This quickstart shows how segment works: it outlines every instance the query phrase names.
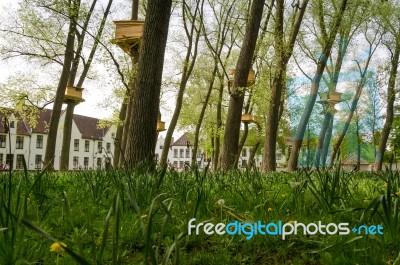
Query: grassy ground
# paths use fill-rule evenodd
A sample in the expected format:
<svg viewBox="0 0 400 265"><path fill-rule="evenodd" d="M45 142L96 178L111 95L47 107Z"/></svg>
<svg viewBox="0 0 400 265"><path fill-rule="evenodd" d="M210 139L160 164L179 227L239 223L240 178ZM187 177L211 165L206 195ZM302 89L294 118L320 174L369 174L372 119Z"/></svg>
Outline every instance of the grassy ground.
<svg viewBox="0 0 400 265"><path fill-rule="evenodd" d="M253 172L208 173L200 172L160 172L149 174L144 172L83 171L59 174L47 172L35 173L12 172L0 174L0 264L206 264L398 264L397 258L400 250L399 205L400 178L398 173L388 172L380 174L360 173L347 173L336 171L320 173L316 172L278 173L265 175ZM307 224L313 222L334 223L347 222L351 227L362 225L383 225L384 235L358 235L354 233L347 235L289 235L285 241L280 236L256 235L248 241L245 235L208 235L204 233L188 235L188 221L195 217L197 222L229 223L238 220L245 222L286 222L295 221ZM54 244L52 252L49 247L55 242L62 242L67 246Z"/></svg>

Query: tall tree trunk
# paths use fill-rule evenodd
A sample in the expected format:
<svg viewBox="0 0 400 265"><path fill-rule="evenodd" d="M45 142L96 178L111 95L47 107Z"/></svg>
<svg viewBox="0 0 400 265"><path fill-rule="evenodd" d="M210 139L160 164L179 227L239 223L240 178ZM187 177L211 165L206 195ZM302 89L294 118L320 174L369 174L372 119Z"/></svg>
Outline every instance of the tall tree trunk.
<svg viewBox="0 0 400 265"><path fill-rule="evenodd" d="M136 82L136 87L132 92L132 107L130 111L130 128L127 137L125 155L127 162L127 167L132 169L142 164L147 168L151 169L153 167L156 137L156 125L159 112L160 93L165 50L167 40L169 23L171 12L172 0L148 0L146 19L144 26L142 46L141 47L138 66L138 74Z"/></svg>
<svg viewBox="0 0 400 265"><path fill-rule="evenodd" d="M63 138L61 154L60 163L60 169L61 171L65 171L69 169L69 156L70 150L71 136L72 126L73 116L75 105L78 104L74 101L70 100L71 101L67 101L67 108L65 113L64 124Z"/></svg>
<svg viewBox="0 0 400 265"><path fill-rule="evenodd" d="M118 168L123 164L124 156L124 151L123 147L126 143L126 134L129 129L129 125L128 124L130 119L129 114L129 107L131 95L135 85L135 83L132 79L128 86L132 88L125 91L125 96L121 106L118 119L119 119L120 123L118 124L115 138L114 161L114 167ZM134 71L137 65L139 56L138 51L138 47L134 45L131 49L131 58L132 70ZM139 0L132 0L131 11L131 20L138 20Z"/></svg>
<svg viewBox="0 0 400 265"><path fill-rule="evenodd" d="M263 157L262 169L264 172L275 171L276 169L276 146L279 123L281 114L280 110L282 99L282 93L285 87L284 80L287 69L287 64L293 52L294 46L306 8L308 4L308 0L303 1L303 2L298 15L296 18L295 23L291 31L289 42L285 44L283 31L284 23L284 1L277 1L276 6L274 38L275 50L275 71L272 82L271 93L267 115L266 124L266 132Z"/></svg>
<svg viewBox="0 0 400 265"><path fill-rule="evenodd" d="M388 138L390 133L394 117L395 88L396 82L397 71L399 63L400 45L400 40L396 40L396 46L393 54L391 60L391 68L388 85L387 92L387 98L386 117L384 125L381 132L378 150L377 155L375 162L375 168L374 166L375 171L381 171L382 169L383 160ZM400 37L396 38L400 39Z"/></svg>
<svg viewBox="0 0 400 265"><path fill-rule="evenodd" d="M50 164L49 168L54 168L55 148L56 144L58 127L59 123L64 96L69 77L70 72L72 63L74 59L74 50L75 32L77 17L78 17L79 3L78 1L73 1L75 8L70 9L71 11L69 23L69 27L67 37L65 53L62 70L57 89L56 95L50 120L48 135L46 146L45 159L45 165Z"/></svg>
<svg viewBox="0 0 400 265"><path fill-rule="evenodd" d="M220 77L220 83L218 101L217 107L216 120L217 126L215 136L215 150L213 160L213 170L214 172L218 170L219 164L220 152L221 140L220 133L222 129L222 110L223 90L224 90L223 79L224 78Z"/></svg>
<svg viewBox="0 0 400 265"><path fill-rule="evenodd" d="M195 9L194 14L191 14L190 10L188 10L187 4L184 0L182 3L183 15L183 22L187 39L188 39L188 46L185 59L183 63L183 71L179 87L179 89L175 105L175 109L166 134L160 160L160 166L166 167L167 165L168 153L170 149L171 140L181 112L183 100L184 92L193 69L197 58L198 45L200 36L200 25L198 30L196 26L196 21L199 16L202 20L202 12L204 1L197 1ZM190 29L188 27L188 22L191 22ZM195 155L196 154L192 154L192 160ZM192 168L196 165L192 164Z"/></svg>
<svg viewBox="0 0 400 265"><path fill-rule="evenodd" d="M324 143L322 149L322 167L325 168L326 166L326 162L329 149L329 148L331 141L333 129L333 117L331 117L329 124L329 126L326 132L324 139Z"/></svg>
<svg viewBox="0 0 400 265"><path fill-rule="evenodd" d="M239 138L242 109L244 101L244 93L242 89L247 86L247 82L249 70L250 70L259 31L265 0L254 0L251 7L250 16L247 25L243 43L236 66L236 71L234 79L233 88L231 92L225 129L221 160L221 165L224 170L233 169L235 161L235 157L238 151L238 144Z"/></svg>
<svg viewBox="0 0 400 265"><path fill-rule="evenodd" d="M333 117L332 113L328 110L326 110L326 111L323 122L317 143L317 145L314 160L314 164L316 168L319 168L321 161L321 157L322 151L324 144L325 137L329 127L330 123L330 122Z"/></svg>
<svg viewBox="0 0 400 265"><path fill-rule="evenodd" d="M329 58L330 53L342 20L347 4L347 0L342 0L340 8L336 14L335 21L322 53L318 60L317 68L312 81L311 87L310 94L303 112L293 140L293 144L291 152L289 157L288 164L288 170L292 171L296 170L298 162L298 158L302 144L304 133L310 118L312 110L314 106L319 88L320 82L327 63L326 58Z"/></svg>
<svg viewBox="0 0 400 265"><path fill-rule="evenodd" d="M191 164L191 168L193 168L197 167L196 161L198 146L200 131L201 127L205 114L206 110L211 94L214 84L216 75L218 68L218 62L216 59L215 62L214 68L212 74L212 79L210 82L207 93L206 97L196 124L193 147L192 152Z"/></svg>
<svg viewBox="0 0 400 265"><path fill-rule="evenodd" d="M74 108L80 102L76 101L69 100L67 103L67 107L66 114L64 121L64 126L62 147L61 152L60 170L64 171L69 169L69 155L70 149L72 128ZM78 71L79 63L81 60L82 52L87 29L91 20L91 16L97 2L97 0L93 0L91 7L89 11L86 16L84 24L83 24L81 33L78 36L78 47L75 53L75 57L72 65L70 75L69 74L68 86L74 86L75 79ZM103 29L111 7L113 0L109 0L108 4L104 12L104 14L97 33L95 37L95 41L91 49L89 56L87 60L84 64L83 70L77 83L77 87L81 88L87 75L89 70L98 46L100 37L102 36ZM78 28L76 27L75 31L78 31Z"/></svg>

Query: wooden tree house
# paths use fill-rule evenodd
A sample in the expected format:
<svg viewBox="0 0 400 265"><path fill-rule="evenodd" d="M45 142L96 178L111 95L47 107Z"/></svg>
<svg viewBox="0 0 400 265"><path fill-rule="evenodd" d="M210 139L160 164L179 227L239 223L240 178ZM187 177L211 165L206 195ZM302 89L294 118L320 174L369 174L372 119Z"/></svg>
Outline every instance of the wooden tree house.
<svg viewBox="0 0 400 265"><path fill-rule="evenodd" d="M160 120L157 120L157 124L156 131L157 133L163 131L167 130L165 128L165 122Z"/></svg>
<svg viewBox="0 0 400 265"><path fill-rule="evenodd" d="M66 102L73 101L77 103L83 102L84 100L82 96L82 90L83 92L84 88L75 87L71 86L67 86L66 91L65 89L64 102Z"/></svg>
<svg viewBox="0 0 400 265"><path fill-rule="evenodd" d="M250 68L248 75L247 83L247 87L254 85L255 81L255 71L251 69ZM230 69L229 80L229 85L232 86L234 81L234 77L236 73L236 69L232 69L231 71Z"/></svg>
<svg viewBox="0 0 400 265"><path fill-rule="evenodd" d="M143 33L143 29L144 21L136 20L122 20L120 21L113 21L116 27L115 34L115 38L110 41L115 44L116 44L123 50L130 55L132 47L139 45L142 39Z"/></svg>
<svg viewBox="0 0 400 265"><path fill-rule="evenodd" d="M254 116L250 114L242 114L241 118L241 122L246 123L254 123L256 122Z"/></svg>

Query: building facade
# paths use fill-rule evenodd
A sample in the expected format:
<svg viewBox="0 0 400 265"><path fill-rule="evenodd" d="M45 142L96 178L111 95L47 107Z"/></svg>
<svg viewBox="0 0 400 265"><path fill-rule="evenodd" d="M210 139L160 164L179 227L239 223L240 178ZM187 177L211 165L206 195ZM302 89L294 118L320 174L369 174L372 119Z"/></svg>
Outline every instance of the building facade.
<svg viewBox="0 0 400 265"><path fill-rule="evenodd" d="M43 168L43 164L48 133L48 126L52 111L47 109L38 114L35 126L30 126L28 122L20 118L19 115L11 110L0 115L0 155L0 168L5 169L10 168L20 170L24 168L23 163L24 159L28 170L39 170ZM80 115L74 115L72 125L69 167L70 170L86 169L104 169L112 166L112 156L114 151L113 136L113 128L98 128L98 119L93 118ZM63 127L65 116L63 111L60 118L56 144L54 163L54 169L58 170L60 167L60 162L63 132Z"/></svg>

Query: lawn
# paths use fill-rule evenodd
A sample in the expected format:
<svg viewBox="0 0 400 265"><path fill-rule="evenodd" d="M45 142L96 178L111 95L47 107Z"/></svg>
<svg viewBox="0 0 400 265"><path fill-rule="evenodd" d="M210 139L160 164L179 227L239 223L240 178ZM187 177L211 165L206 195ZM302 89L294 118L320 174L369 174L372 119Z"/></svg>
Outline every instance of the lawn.
<svg viewBox="0 0 400 265"><path fill-rule="evenodd" d="M399 264L400 238L399 209L400 177L397 172L374 173L329 171L263 174L251 171L222 173L161 171L150 173L138 171L133 172L115 171L78 171L65 173L45 172L5 172L0 174L0 264ZM247 227L242 234L206 234L202 225L197 236L193 227L188 235L188 221L194 218L193 225L201 223L258 223L296 223L347 223L350 232L346 235L317 233L304 235L300 229L297 235L287 234L284 241L281 235L255 234L249 239L248 235L252 228ZM383 226L383 234L377 233L376 229L353 232L352 228L362 226ZM270 233L277 232L270 227Z"/></svg>

